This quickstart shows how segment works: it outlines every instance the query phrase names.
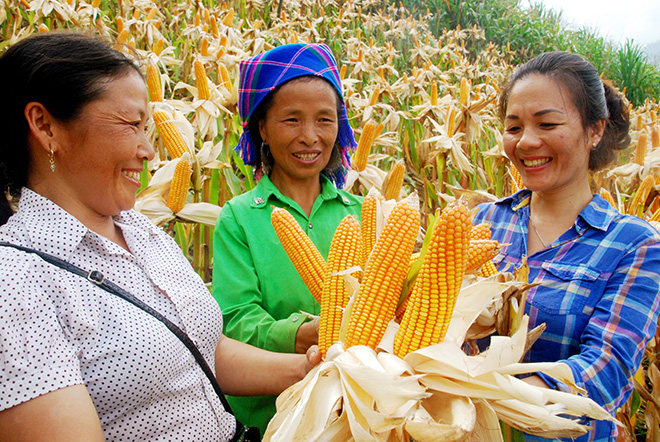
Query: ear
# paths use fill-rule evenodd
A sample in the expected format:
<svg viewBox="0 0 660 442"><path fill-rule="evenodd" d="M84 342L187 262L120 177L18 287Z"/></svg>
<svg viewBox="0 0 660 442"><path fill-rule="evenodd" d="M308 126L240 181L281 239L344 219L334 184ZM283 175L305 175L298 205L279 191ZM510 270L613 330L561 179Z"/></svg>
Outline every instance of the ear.
<svg viewBox="0 0 660 442"><path fill-rule="evenodd" d="M590 128L589 132L590 140L592 145L597 145L601 140L603 136L606 125L606 119L601 119Z"/></svg>
<svg viewBox="0 0 660 442"><path fill-rule="evenodd" d="M55 141L56 126L56 120L42 104L37 102L29 102L24 109L24 114L29 126L29 134L33 140L37 141L37 145L46 151L50 153L50 149L56 152L58 145Z"/></svg>

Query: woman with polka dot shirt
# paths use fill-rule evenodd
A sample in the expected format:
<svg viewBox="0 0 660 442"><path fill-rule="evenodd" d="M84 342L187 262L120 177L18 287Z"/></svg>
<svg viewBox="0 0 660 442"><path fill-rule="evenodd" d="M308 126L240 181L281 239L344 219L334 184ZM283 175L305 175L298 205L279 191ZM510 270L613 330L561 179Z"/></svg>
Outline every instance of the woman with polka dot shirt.
<svg viewBox="0 0 660 442"><path fill-rule="evenodd" d="M304 376L321 359L315 346L302 355L267 352L223 336L221 311L172 238L132 209L145 161L155 156L144 130L148 117L146 86L137 67L126 57L95 38L74 33L52 32L29 37L12 46L0 59L0 84L6 85L0 110L0 125L4 125L0 157L0 183L10 199L0 198L0 240L54 255L83 269L100 271L105 277L143 301L186 332L214 371L222 390L231 395L277 394ZM38 255L0 246L0 438L4 441L235 441L236 419L225 409L191 352L164 324L137 307L66 270L45 262Z"/></svg>

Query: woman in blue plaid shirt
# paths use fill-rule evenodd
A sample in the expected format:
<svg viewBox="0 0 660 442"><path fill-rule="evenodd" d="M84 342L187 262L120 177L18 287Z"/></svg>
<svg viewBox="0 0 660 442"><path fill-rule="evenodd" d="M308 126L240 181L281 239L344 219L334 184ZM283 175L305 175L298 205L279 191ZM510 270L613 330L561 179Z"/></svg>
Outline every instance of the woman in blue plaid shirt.
<svg viewBox="0 0 660 442"><path fill-rule="evenodd" d="M539 56L516 69L502 93L500 111L504 126L503 144L506 154L520 173L526 188L506 198L479 207L474 222L490 222L494 239L506 245L495 260L500 270L511 271L527 257L530 281L539 285L529 290L526 309L532 327L545 322L547 329L526 356L528 362L561 361L571 368L577 384L587 390L588 396L613 413L631 394L633 377L641 363L647 342L655 334L658 315L660 284L660 234L644 220L622 214L590 189L590 172L603 168L615 158L615 152L630 144L628 114L622 99L610 85L603 82L594 66L581 56L560 52L550 52ZM577 441L615 441L618 431L613 423L589 421L591 430ZM529 382L556 389L566 389L564 385L543 374L526 378ZM525 440L546 440L527 435Z"/></svg>

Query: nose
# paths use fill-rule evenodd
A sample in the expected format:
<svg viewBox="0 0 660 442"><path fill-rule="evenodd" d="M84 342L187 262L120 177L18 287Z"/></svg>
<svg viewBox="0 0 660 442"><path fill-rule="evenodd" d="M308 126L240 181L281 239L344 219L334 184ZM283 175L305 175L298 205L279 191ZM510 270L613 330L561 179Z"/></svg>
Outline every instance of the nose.
<svg viewBox="0 0 660 442"><path fill-rule="evenodd" d="M301 142L308 145L312 145L318 139L318 135L315 126L313 122L303 121L300 125L300 132L298 138Z"/></svg>
<svg viewBox="0 0 660 442"><path fill-rule="evenodd" d="M520 137L516 145L517 148L524 149L533 149L539 147L541 144L541 139L537 133L532 129L528 128L521 130Z"/></svg>
<svg viewBox="0 0 660 442"><path fill-rule="evenodd" d="M137 155L138 157L148 161L152 160L155 156L155 151L151 143L147 137L146 132L142 131L142 133L138 147Z"/></svg>

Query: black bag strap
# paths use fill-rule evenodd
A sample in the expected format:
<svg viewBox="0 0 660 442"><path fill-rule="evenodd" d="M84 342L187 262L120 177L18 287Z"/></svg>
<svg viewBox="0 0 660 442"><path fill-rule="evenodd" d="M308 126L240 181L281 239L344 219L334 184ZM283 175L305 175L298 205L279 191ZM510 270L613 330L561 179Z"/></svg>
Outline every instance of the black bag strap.
<svg viewBox="0 0 660 442"><path fill-rule="evenodd" d="M8 246L22 251L39 255L44 261L80 276L95 284L102 289L123 299L131 303L160 321L173 333L174 333L189 350L192 354L211 383L223 406L228 413L234 414L210 368L199 350L194 343L185 332L157 311L114 283L105 279L104 275L100 272L95 270L88 272L68 262L50 254L33 249L6 242L0 242L0 246ZM240 421L236 420L237 429L235 434L239 434L239 426L242 433L243 427Z"/></svg>

